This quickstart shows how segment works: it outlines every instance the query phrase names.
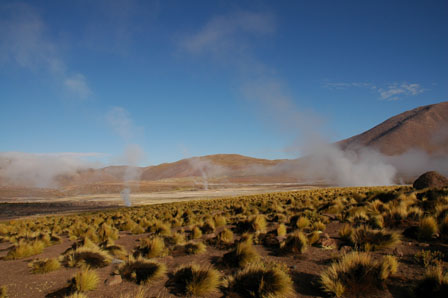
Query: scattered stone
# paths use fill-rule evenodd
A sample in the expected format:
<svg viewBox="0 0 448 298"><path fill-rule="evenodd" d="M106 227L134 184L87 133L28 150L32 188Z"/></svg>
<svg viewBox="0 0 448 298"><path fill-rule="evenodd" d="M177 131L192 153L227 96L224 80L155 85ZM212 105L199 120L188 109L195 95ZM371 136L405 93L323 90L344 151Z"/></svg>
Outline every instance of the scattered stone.
<svg viewBox="0 0 448 298"><path fill-rule="evenodd" d="M277 236L276 238L279 243L282 243L286 238L286 236Z"/></svg>
<svg viewBox="0 0 448 298"><path fill-rule="evenodd" d="M106 278L105 284L108 286L113 286L121 283L122 281L122 279L120 275L115 275L111 277L107 279Z"/></svg>
<svg viewBox="0 0 448 298"><path fill-rule="evenodd" d="M204 239L206 240L213 239L217 236L216 235L215 233L211 233L204 235Z"/></svg>
<svg viewBox="0 0 448 298"><path fill-rule="evenodd" d="M428 247L431 246L427 243L417 243L417 246L422 247Z"/></svg>
<svg viewBox="0 0 448 298"><path fill-rule="evenodd" d="M440 188L447 187L448 185L448 179L439 173L435 171L430 171L423 174L417 178L413 184L413 187L418 190L426 188Z"/></svg>
<svg viewBox="0 0 448 298"><path fill-rule="evenodd" d="M352 247L348 246L343 246L343 248L342 246L340 250L341 252L341 253L345 254L350 252L352 251Z"/></svg>
<svg viewBox="0 0 448 298"><path fill-rule="evenodd" d="M125 262L123 260L114 258L111 263L114 264L120 264Z"/></svg>
<svg viewBox="0 0 448 298"><path fill-rule="evenodd" d="M326 233L323 233L318 241L317 240L317 245L325 249L335 249L337 245L335 240L329 237L330 236Z"/></svg>
<svg viewBox="0 0 448 298"><path fill-rule="evenodd" d="M403 258L403 253L399 248L395 248L393 252L394 255L401 258L402 256Z"/></svg>
<svg viewBox="0 0 448 298"><path fill-rule="evenodd" d="M263 243L265 246L272 247L277 247L281 244L280 243L277 239L277 237L273 234L266 234L266 235L263 239Z"/></svg>

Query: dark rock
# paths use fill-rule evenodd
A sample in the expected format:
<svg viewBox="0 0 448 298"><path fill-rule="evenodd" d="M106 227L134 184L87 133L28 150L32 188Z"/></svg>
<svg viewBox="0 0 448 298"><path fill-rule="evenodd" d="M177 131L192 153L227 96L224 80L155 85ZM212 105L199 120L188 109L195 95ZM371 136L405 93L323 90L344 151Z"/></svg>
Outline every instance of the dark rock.
<svg viewBox="0 0 448 298"><path fill-rule="evenodd" d="M399 248L395 248L393 252L394 255L398 257L403 257L403 253Z"/></svg>
<svg viewBox="0 0 448 298"><path fill-rule="evenodd" d="M341 247L340 251L343 255L344 254L348 253L352 251L352 247L348 246L344 246L342 247Z"/></svg>
<svg viewBox="0 0 448 298"><path fill-rule="evenodd" d="M435 171L430 171L423 174L419 177L417 178L413 184L413 187L418 190L426 188L440 188L447 187L448 185L448 179L439 173Z"/></svg>
<svg viewBox="0 0 448 298"><path fill-rule="evenodd" d="M120 275L115 275L111 277L107 279L106 278L105 284L108 286L113 286L121 283L122 281L122 279Z"/></svg>
<svg viewBox="0 0 448 298"><path fill-rule="evenodd" d="M316 244L320 247L324 248L325 249L335 249L337 245L335 240L331 238L330 237L327 233L323 233L320 237Z"/></svg>

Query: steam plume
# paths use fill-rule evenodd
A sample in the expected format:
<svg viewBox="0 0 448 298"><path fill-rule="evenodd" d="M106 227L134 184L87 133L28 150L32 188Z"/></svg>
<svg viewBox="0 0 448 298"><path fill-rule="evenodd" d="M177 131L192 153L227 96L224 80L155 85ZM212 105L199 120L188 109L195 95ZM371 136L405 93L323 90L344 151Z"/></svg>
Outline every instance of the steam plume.
<svg viewBox="0 0 448 298"><path fill-rule="evenodd" d="M57 177L61 175L69 175L74 174L78 171L89 168L98 168L102 164L98 162L93 162L86 159L90 157L97 157L103 155L98 153L62 153L40 154L17 152L4 152L0 154L0 177L2 177L2 184L21 186L44 187L58 187Z"/></svg>

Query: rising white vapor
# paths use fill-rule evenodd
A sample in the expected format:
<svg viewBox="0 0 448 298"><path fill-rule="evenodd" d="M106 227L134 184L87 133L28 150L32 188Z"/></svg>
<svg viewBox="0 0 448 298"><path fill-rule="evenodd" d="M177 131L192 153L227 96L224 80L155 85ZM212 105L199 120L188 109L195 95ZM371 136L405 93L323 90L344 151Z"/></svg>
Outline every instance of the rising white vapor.
<svg viewBox="0 0 448 298"><path fill-rule="evenodd" d="M0 176L4 184L11 185L35 187L58 187L56 179L58 175L66 175L73 174L80 170L90 168L97 168L103 165L101 163L89 160L88 158L105 156L100 153L62 153L40 154L17 152L0 152Z"/></svg>
<svg viewBox="0 0 448 298"><path fill-rule="evenodd" d="M329 183L345 186L372 185L389 185L395 183L395 177L398 169L403 169L404 162L400 162L398 158L390 159L373 149L365 148L358 148L352 151L343 151L336 145L330 143L324 132L323 118L299 105L287 92L286 83L277 75L275 70L267 66L251 53L250 41L253 36L268 33L272 35L275 31L274 17L270 14L245 12L214 17L195 33L187 36L180 45L181 49L195 55L209 55L216 56L221 60L225 60L228 67L235 70L239 79L243 96L252 102L255 110L261 110L265 119L279 127L290 132L298 138L294 142L298 146L290 146L289 151L294 147L297 156L307 156L291 168L291 163L285 163L268 171L296 173L299 178L324 179ZM343 89L351 87L367 88L377 92L382 99L393 100L402 95L414 96L425 91L419 84L406 82L390 84L382 88L371 83L355 82L353 83L327 83L326 87L336 89ZM245 15L253 15L248 23L242 21ZM406 156L402 156L402 160L409 160ZM262 17L269 14L269 18ZM422 165L415 168L422 169Z"/></svg>

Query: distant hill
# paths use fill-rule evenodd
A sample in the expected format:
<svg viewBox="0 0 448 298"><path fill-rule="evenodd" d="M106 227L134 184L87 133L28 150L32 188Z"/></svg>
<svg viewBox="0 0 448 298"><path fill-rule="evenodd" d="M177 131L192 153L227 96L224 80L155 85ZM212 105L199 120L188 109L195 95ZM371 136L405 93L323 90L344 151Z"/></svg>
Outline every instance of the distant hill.
<svg viewBox="0 0 448 298"><path fill-rule="evenodd" d="M387 155L395 155L403 153L411 149L419 149L431 154L448 154L448 101L436 104L423 106L404 112L388 119L375 127L365 132L339 142L340 147L344 150L351 149L355 149L360 146L374 148Z"/></svg>
<svg viewBox="0 0 448 298"><path fill-rule="evenodd" d="M175 162L145 167L112 166L96 169L84 169L54 177L55 185L72 193L103 193L108 191L115 192L120 191L123 187L125 180L141 181L132 188L149 191L184 188L190 185L198 185L204 182L209 183L258 183L301 182L305 181L310 167L305 165L309 162L314 163L313 159L306 157L295 160L271 160L255 158L234 154L218 154L184 159ZM418 149L445 159L448 155L448 101L442 103L419 107L395 116L365 132L336 143L343 150L355 150L361 147L365 147L377 149L385 155L398 155L412 149ZM7 193L23 193L23 187L33 187L32 183L22 182L18 183L0 176L0 185L13 188L7 189ZM7 165L10 160L0 164ZM57 197L58 193L51 193Z"/></svg>
<svg viewBox="0 0 448 298"><path fill-rule="evenodd" d="M139 168L137 167L130 168L125 166L112 166L99 169L90 169L82 170L70 175L61 175L57 177L58 185L63 187L96 183L118 183L124 181L127 172L138 178L142 181L154 181L166 179L194 177L224 177L234 180L235 177L247 177L243 180L248 180L247 176L257 176L265 169L276 165L284 160L271 160L254 158L236 154L217 154L205 156L189 158L170 163L164 163L159 165ZM254 177L251 177L250 181L254 181Z"/></svg>

